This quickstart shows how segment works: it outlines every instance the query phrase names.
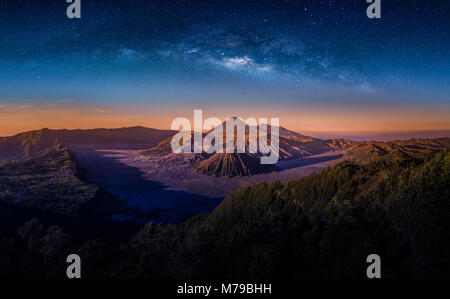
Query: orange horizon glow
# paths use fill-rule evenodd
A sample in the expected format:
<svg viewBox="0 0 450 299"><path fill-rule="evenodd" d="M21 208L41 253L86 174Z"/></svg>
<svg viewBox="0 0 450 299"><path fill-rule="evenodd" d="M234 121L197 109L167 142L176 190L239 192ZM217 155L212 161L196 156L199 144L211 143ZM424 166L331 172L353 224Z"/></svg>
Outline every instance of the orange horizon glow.
<svg viewBox="0 0 450 299"><path fill-rule="evenodd" d="M334 107L308 107L304 109L299 108L288 111L278 111L274 109L262 110L248 108L238 109L238 113L230 109L220 109L216 107L203 111L203 119L210 117L217 117L224 120L231 116L238 116L244 119L251 117L278 117L282 127L301 133L319 137L342 135L351 135L378 134L394 132L431 131L450 131L450 113L449 109L401 108L395 108L385 109L374 107L367 108L341 109ZM136 110L88 108L72 107L37 107L30 105L0 105L0 136L11 136L23 132L45 128L56 129L78 129L111 128L142 126L158 129L170 129L172 120L177 117L185 117L192 120L193 114L193 108L165 109L161 108Z"/></svg>

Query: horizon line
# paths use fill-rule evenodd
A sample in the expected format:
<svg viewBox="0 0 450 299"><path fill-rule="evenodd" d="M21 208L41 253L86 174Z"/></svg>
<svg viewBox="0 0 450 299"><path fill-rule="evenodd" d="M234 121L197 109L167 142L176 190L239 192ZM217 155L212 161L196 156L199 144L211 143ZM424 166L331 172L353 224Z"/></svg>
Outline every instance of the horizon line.
<svg viewBox="0 0 450 299"><path fill-rule="evenodd" d="M405 140L417 138L425 139L450 138L450 129L422 130L299 130L284 128L286 129L303 135L308 134L307 137L312 137L320 139L346 139L358 141L386 141ZM141 128L165 131L170 131L179 132L176 130L157 128L138 124L131 126L109 127L75 128L54 128L46 127L22 131L9 135L0 136L0 138L8 138L27 133L45 130L62 131L78 131L101 130L115 130L124 129ZM378 140L364 139L367 138L373 138L376 137L384 139L382 140ZM411 136L395 137L391 135L401 135L406 134ZM425 136L420 134L427 134L435 135L437 136ZM385 139L390 136L393 139ZM419 134L416 136L410 134Z"/></svg>

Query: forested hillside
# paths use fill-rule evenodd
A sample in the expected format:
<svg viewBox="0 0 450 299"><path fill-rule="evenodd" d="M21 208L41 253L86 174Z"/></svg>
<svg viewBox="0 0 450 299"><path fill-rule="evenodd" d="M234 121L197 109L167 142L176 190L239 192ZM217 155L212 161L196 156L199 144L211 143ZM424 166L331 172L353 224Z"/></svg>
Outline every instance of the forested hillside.
<svg viewBox="0 0 450 299"><path fill-rule="evenodd" d="M374 252L382 257L385 277L400 278L450 277L450 232L450 191L449 187L450 157L449 152L441 152L425 160L390 160L384 159L362 166L348 162L344 162L320 172L284 185L277 183L265 183L242 189L232 194L210 215L190 221L183 225L164 228L149 224L130 242L126 268L142 270L127 275L158 276L165 272L168 276L219 277L254 277L294 278L307 277L352 278L365 277L365 257ZM185 269L185 274L176 269Z"/></svg>
<svg viewBox="0 0 450 299"><path fill-rule="evenodd" d="M85 277L146 278L319 278L365 278L366 256L374 252L382 257L383 278L450 278L450 231L450 192L449 188L450 156L449 152L441 152L422 159L382 159L363 165L344 162L307 177L287 183L264 183L238 190L229 196L210 215L198 215L181 224L164 226L150 223L141 229L124 247L107 246L107 240L92 240L83 245L68 241L59 243L58 254L71 251L80 252L85 266ZM49 262L48 238L66 239L66 235L55 227L47 231L34 221L20 230L17 237L3 241L0 251L0 261L10 254L19 255L34 252L33 261L45 275L64 276L64 265L56 267ZM17 258L18 266L11 262L8 266L20 271L24 269L23 259Z"/></svg>

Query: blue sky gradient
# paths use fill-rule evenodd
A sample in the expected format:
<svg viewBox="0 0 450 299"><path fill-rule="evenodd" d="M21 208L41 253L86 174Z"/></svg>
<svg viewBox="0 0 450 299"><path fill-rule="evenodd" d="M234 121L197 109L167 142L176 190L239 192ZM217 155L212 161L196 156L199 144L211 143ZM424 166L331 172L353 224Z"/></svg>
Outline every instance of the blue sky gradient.
<svg viewBox="0 0 450 299"><path fill-rule="evenodd" d="M0 105L62 105L116 109L155 109L215 107L238 111L243 106L271 107L275 105L284 111L306 107L332 107L338 105L342 108L361 107L395 107L408 106L433 108L450 112L450 28L449 24L450 6L449 1L382 1L382 19L367 19L365 11L368 5L364 0L316 1L186 1L177 0L153 1L136 0L130 1L94 0L82 1L82 19L68 19L64 13L68 4L63 1L3 1L0 5Z"/></svg>

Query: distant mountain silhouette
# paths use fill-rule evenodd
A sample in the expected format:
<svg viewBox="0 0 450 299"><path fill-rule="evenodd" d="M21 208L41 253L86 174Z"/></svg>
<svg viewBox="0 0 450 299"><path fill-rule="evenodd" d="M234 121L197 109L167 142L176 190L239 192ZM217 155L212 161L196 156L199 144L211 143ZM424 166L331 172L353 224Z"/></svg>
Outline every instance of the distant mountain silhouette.
<svg viewBox="0 0 450 299"><path fill-rule="evenodd" d="M22 133L9 137L0 138L0 159L23 158L47 148L53 146L60 144L70 147L92 147L101 148L107 147L136 149L149 147L156 144L169 136L171 136L176 132L168 130L160 130L142 127L128 127L130 128L107 129L73 130L59 130L43 129Z"/></svg>

